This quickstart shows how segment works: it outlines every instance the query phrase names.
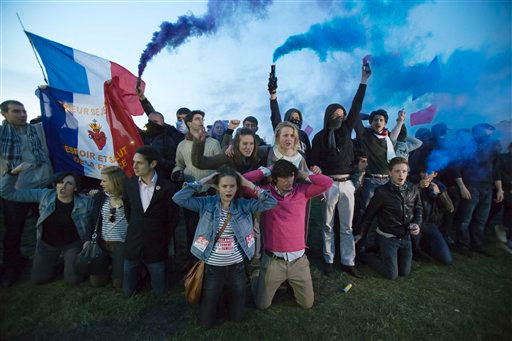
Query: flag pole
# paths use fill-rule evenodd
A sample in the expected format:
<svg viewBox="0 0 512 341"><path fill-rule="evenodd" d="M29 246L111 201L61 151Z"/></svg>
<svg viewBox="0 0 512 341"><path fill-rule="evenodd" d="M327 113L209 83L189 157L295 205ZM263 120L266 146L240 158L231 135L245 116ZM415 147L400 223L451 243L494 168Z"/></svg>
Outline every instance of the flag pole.
<svg viewBox="0 0 512 341"><path fill-rule="evenodd" d="M41 62L36 52L36 50L32 41L28 35L27 36L27 37L30 43L37 61L41 69L45 83L48 85L48 81L44 70L42 66ZM18 13L16 13L16 15L23 30L26 34L27 31L26 31L24 26Z"/></svg>

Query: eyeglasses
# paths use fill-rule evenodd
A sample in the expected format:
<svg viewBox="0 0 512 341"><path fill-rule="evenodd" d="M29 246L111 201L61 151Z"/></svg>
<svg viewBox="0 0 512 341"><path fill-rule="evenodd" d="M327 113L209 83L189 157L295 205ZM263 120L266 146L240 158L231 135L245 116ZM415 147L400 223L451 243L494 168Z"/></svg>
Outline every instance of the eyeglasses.
<svg viewBox="0 0 512 341"><path fill-rule="evenodd" d="M110 209L110 213L111 215L109 219L110 222L113 223L115 222L116 216L115 217L116 212L116 208L114 207Z"/></svg>

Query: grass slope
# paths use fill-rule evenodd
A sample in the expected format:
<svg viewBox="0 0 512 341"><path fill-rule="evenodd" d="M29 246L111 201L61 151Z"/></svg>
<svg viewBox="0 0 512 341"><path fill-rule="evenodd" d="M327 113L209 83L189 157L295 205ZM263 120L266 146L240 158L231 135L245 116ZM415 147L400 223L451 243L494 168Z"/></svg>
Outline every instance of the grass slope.
<svg viewBox="0 0 512 341"><path fill-rule="evenodd" d="M483 340L504 339L512 335L512 287L511 256L497 246L498 242L491 236L489 249L496 255L495 259L478 255L468 258L455 254L454 265L447 267L432 263L422 264L414 263L411 276L393 281L383 279L367 267L361 268L368 277L362 280L349 278L337 270L330 279L322 275L320 219L318 201L313 203L308 252L315 290L315 304L312 310L303 310L296 305L290 292L278 295L270 309L263 311L256 310L249 297L244 321L236 323L224 321L216 328L206 331L197 324L197 307L186 304L179 279L183 274L174 273L170 293L160 300L147 291L133 298L124 298L120 292L110 288L93 288L86 281L77 287L66 286L61 279L43 286L33 286L25 278L18 284L8 289L0 288L0 339L70 339L74 340L189 339L219 340L223 339L300 340L370 339ZM34 242L34 220L29 220L23 242L25 254L32 254ZM354 287L346 294L341 292L339 287L351 282ZM179 249L178 259L183 258L185 250ZM183 225L179 237L184 240Z"/></svg>

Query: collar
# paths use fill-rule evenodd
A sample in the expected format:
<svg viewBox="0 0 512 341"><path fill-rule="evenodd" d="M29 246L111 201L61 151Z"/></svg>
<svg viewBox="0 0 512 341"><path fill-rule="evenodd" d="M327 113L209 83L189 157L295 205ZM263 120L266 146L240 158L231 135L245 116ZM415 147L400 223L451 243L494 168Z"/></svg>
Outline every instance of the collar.
<svg viewBox="0 0 512 341"><path fill-rule="evenodd" d="M293 156L286 156L282 154L279 150L277 145L274 145L273 148L273 152L276 158L279 159L284 159L291 162L295 164L296 161L300 161L302 157L302 155L297 151L295 155Z"/></svg>
<svg viewBox="0 0 512 341"><path fill-rule="evenodd" d="M153 169L154 174L151 180L151 182L150 184L146 184L142 179L140 176L138 179L139 186L140 184L148 186L152 185L156 185L156 183L158 179L158 175L156 171L154 170Z"/></svg>
<svg viewBox="0 0 512 341"><path fill-rule="evenodd" d="M293 188L292 186L292 190L289 191L289 192L284 193L279 190L274 184L273 186L274 190L282 197L284 198L285 197L291 194L293 190Z"/></svg>

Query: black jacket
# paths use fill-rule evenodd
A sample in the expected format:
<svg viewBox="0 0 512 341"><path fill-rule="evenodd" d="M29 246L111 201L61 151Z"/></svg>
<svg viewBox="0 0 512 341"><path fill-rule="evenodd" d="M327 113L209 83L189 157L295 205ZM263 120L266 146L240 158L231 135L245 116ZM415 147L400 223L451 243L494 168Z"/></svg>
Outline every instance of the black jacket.
<svg viewBox="0 0 512 341"><path fill-rule="evenodd" d="M164 123L164 127L163 132L155 136L144 130L139 130L139 132L145 145L149 145L157 149L160 154L160 158L158 161L157 169L161 175L170 180L170 176L175 165L176 151L178 144L186 137L174 127L168 124ZM148 115L155 111L148 99L141 100L141 104L146 114Z"/></svg>
<svg viewBox="0 0 512 341"><path fill-rule="evenodd" d="M437 180L431 181L436 184L441 192L435 195L430 185L429 187L420 189L420 194L422 201L423 210L422 219L424 224L429 223L438 226L442 225L443 219L445 214L454 213L454 207L452 202L447 192L446 191L446 187L441 182Z"/></svg>
<svg viewBox="0 0 512 341"><path fill-rule="evenodd" d="M177 189L173 183L159 176L155 188L150 204L145 212L143 210L138 182L139 178L135 176L125 182L123 194L123 198L125 213L128 223L124 254L126 259L131 260L142 260L146 262L151 263L162 261L167 259L168 245L171 235L171 228L174 224L177 217L177 207L171 199Z"/></svg>
<svg viewBox="0 0 512 341"><path fill-rule="evenodd" d="M378 219L378 226L381 231L400 237L404 237L408 232L408 226L414 223L421 226L422 222L422 204L418 188L410 182L406 182L402 190L390 182L376 188L375 193L370 202L363 217L360 234L364 237L376 214Z"/></svg>
<svg viewBox="0 0 512 341"><path fill-rule="evenodd" d="M310 165L311 163L311 144L308 135L301 129L303 121L303 117L301 112L298 109L292 108L287 110L284 117L284 121L290 121L291 114L295 111L299 113L300 121L298 128L299 130L299 150L305 159L307 164ZM275 130L278 124L282 122L280 111L278 103L276 98L276 100L270 100L271 116L271 120L273 129Z"/></svg>
<svg viewBox="0 0 512 341"><path fill-rule="evenodd" d="M349 113L339 129L334 131L335 139L337 148L335 152L330 152L328 146L328 134L327 123L329 119L327 111L324 116L324 129L317 133L314 138L312 144L312 148L311 165L317 165L322 169L322 173L326 175L341 174L350 174L353 170L353 160L354 162L353 147L351 136L352 130L358 119L366 89L366 84L360 84L352 103Z"/></svg>

